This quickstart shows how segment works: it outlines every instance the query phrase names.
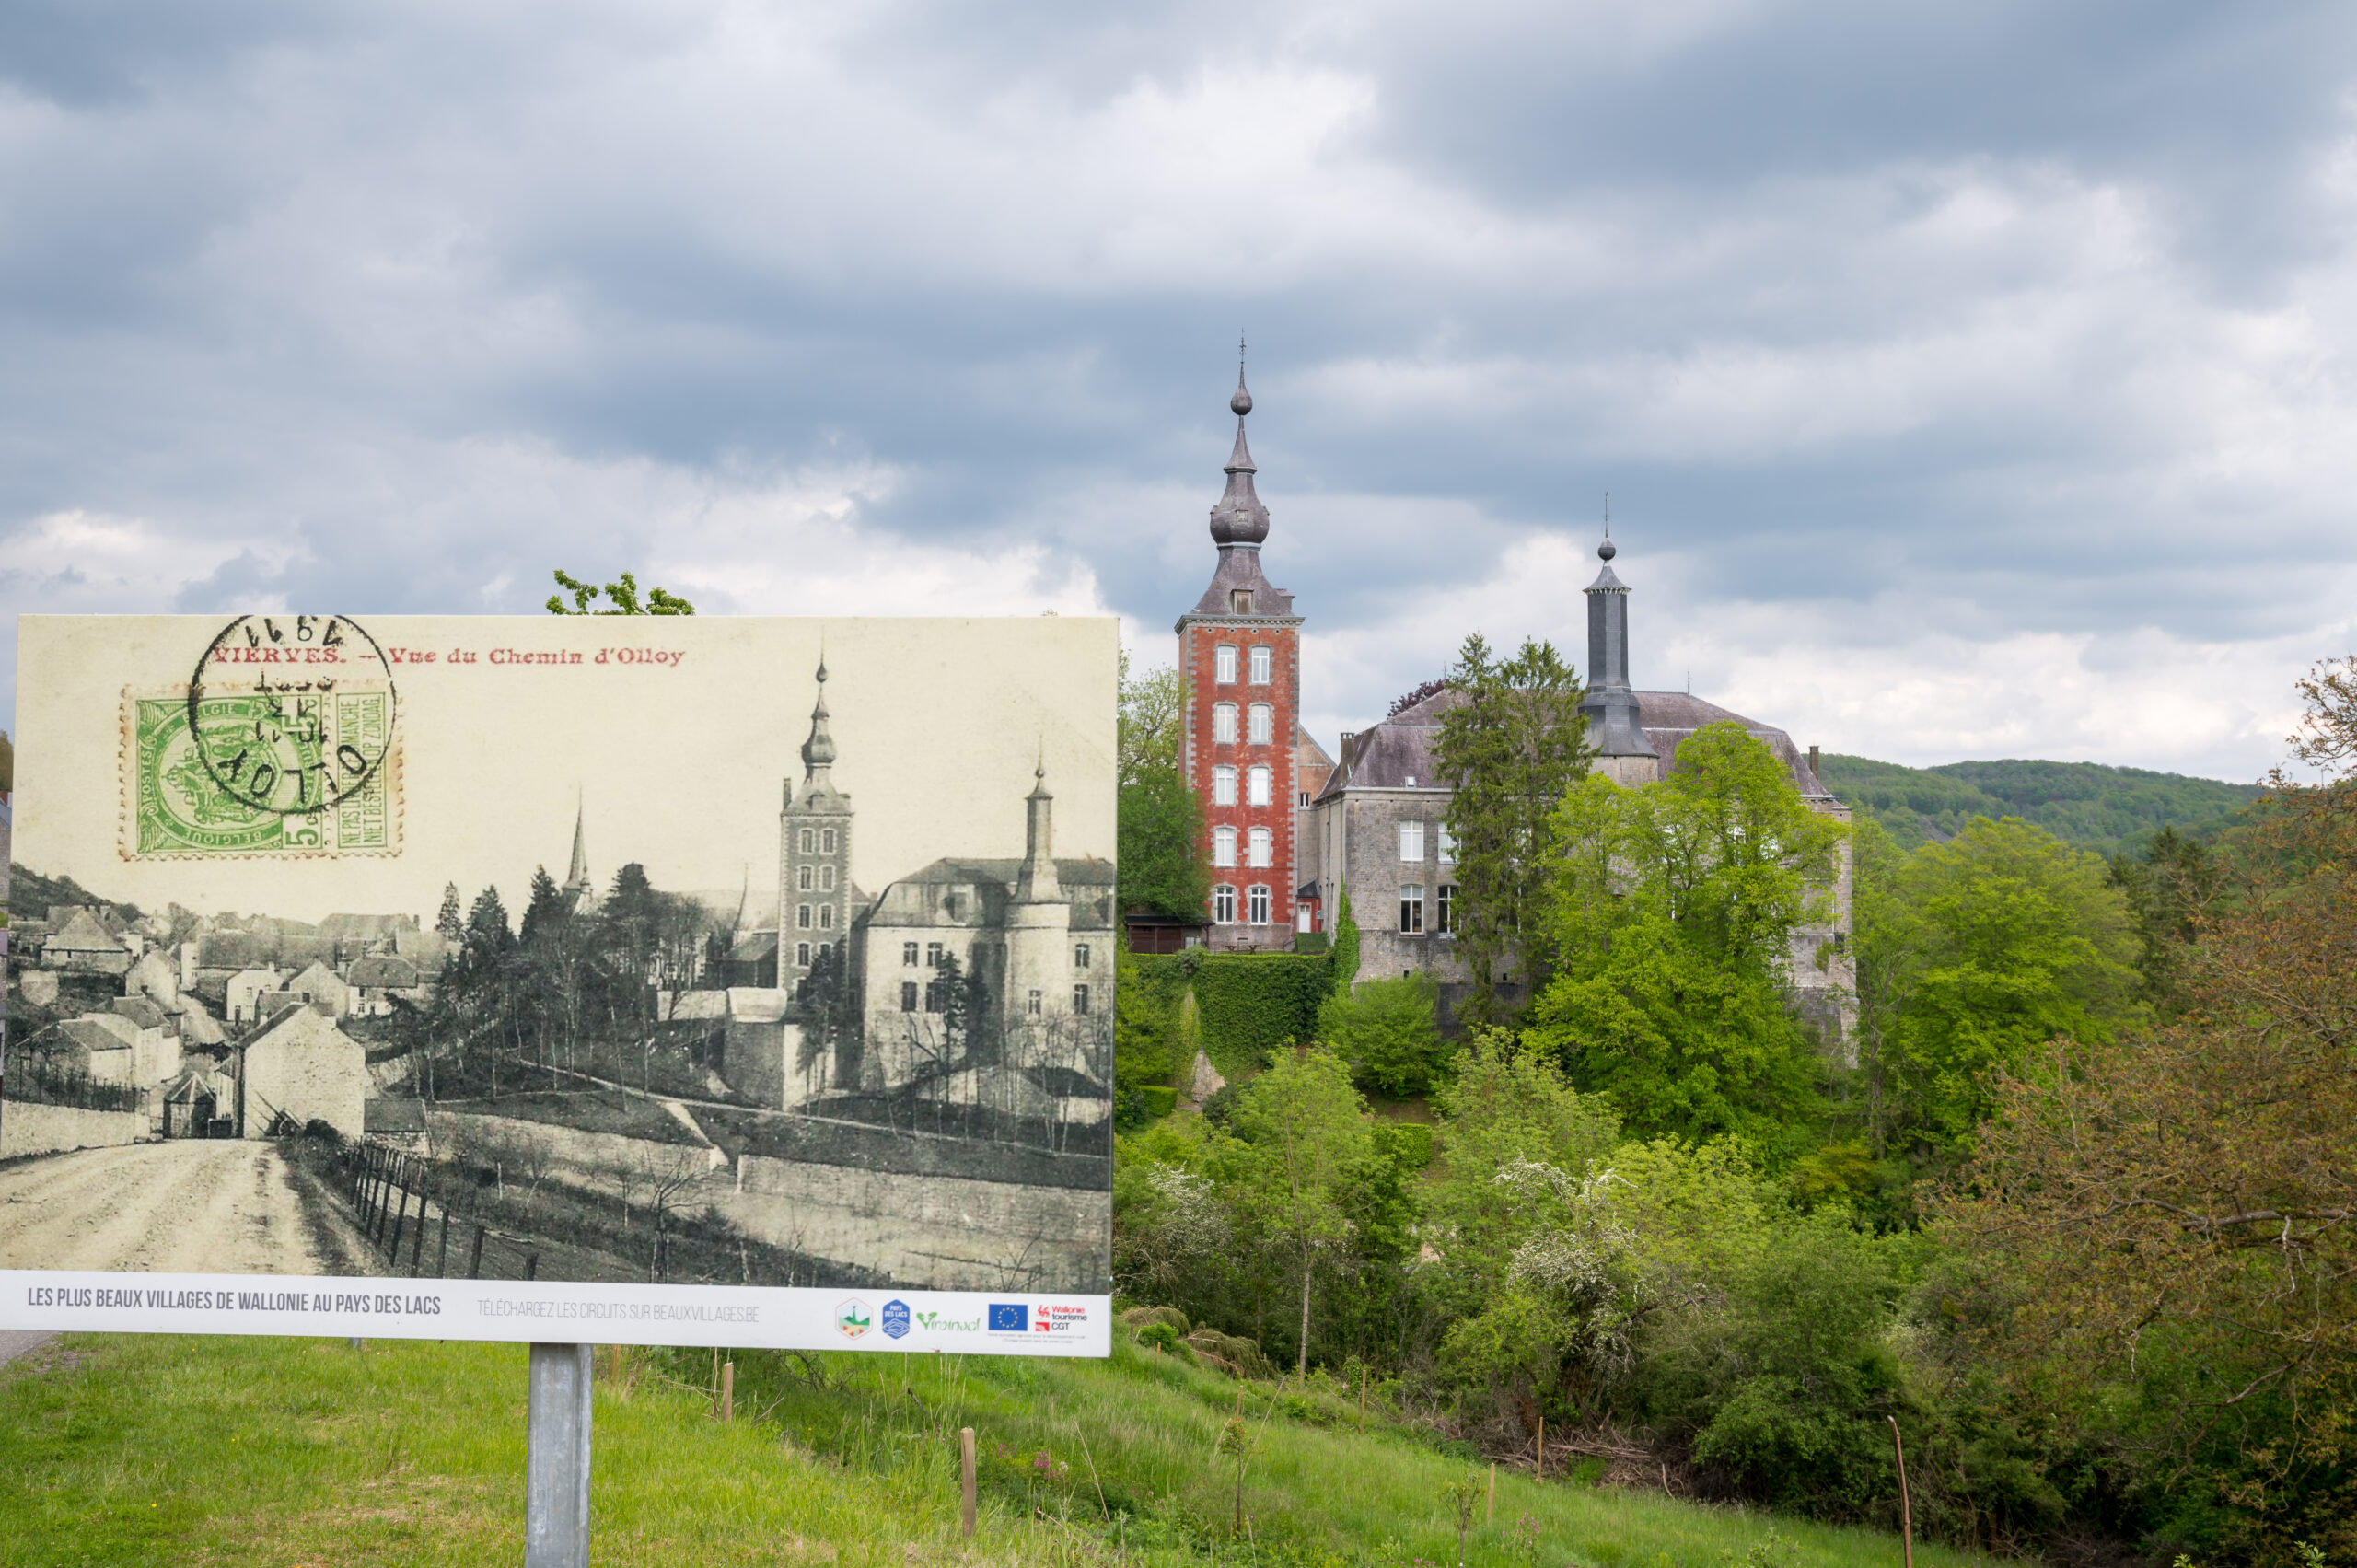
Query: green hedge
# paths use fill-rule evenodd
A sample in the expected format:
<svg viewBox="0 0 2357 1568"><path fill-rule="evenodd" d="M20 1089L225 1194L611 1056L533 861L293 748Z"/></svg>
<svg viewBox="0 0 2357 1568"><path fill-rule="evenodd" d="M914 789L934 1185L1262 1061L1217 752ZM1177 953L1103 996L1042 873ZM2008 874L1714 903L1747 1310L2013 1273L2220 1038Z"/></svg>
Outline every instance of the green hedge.
<svg viewBox="0 0 2357 1568"><path fill-rule="evenodd" d="M1431 1165L1434 1151L1434 1129L1422 1123L1379 1121L1375 1129L1377 1149L1401 1167L1410 1170L1421 1170Z"/></svg>
<svg viewBox="0 0 2357 1568"><path fill-rule="evenodd" d="M1140 1086L1140 1093L1144 1101L1149 1117L1157 1120L1171 1114L1176 1109L1177 1090L1162 1084Z"/></svg>
<svg viewBox="0 0 2357 1568"><path fill-rule="evenodd" d="M1203 1050L1216 1069L1229 1078L1259 1068L1268 1051L1290 1040L1303 1043L1316 1038L1319 1008L1331 991L1331 961L1326 955L1214 953L1191 950L1173 955L1138 955L1132 959L1137 981L1154 1015L1167 1019L1175 1016L1178 1001L1190 984L1194 989L1202 1019Z"/></svg>

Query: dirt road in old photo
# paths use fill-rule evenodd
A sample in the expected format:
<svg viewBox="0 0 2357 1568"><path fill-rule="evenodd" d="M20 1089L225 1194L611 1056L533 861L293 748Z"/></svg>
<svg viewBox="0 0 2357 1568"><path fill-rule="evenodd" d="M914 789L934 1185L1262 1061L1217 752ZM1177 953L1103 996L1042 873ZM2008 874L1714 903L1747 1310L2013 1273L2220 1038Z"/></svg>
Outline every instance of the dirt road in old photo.
<svg viewBox="0 0 2357 1568"><path fill-rule="evenodd" d="M271 1144L236 1140L183 1140L77 1151L0 1167L0 1268L271 1274L348 1274L366 1249L339 1245L318 1202L307 1204L285 1160Z"/></svg>

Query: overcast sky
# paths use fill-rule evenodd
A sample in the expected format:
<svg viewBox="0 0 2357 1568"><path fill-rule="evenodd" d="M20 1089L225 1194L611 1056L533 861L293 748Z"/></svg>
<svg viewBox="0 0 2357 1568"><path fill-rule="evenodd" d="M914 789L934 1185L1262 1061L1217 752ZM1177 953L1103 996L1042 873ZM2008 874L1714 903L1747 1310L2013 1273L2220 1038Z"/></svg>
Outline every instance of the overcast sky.
<svg viewBox="0 0 2357 1568"><path fill-rule="evenodd" d="M1305 707L1327 744L1446 665L1465 633L1550 636L1584 657L1581 598L1608 488L1641 685L1693 689L1827 748L1919 764L1991 756L2093 760L2248 779L2280 758L2301 669L2357 645L2357 7L2330 4L1492 3L829 5L205 3L16 0L0 11L0 617L35 610L528 611L557 565L601 578L628 566L718 612L1117 611L1148 663L1208 579L1238 328L1248 330L1269 571L1308 618ZM0 643L0 726L14 724L14 635Z"/></svg>

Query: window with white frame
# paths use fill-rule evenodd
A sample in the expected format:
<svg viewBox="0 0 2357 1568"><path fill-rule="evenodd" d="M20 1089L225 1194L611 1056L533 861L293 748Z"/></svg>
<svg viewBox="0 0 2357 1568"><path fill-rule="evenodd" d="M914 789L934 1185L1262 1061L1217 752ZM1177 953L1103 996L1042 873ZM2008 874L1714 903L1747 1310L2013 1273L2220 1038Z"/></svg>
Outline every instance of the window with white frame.
<svg viewBox="0 0 2357 1568"><path fill-rule="evenodd" d="M1441 884L1436 890L1435 931L1443 935L1454 935L1457 929L1457 889L1455 884Z"/></svg>
<svg viewBox="0 0 2357 1568"><path fill-rule="evenodd" d="M834 890L836 884L836 869L832 865L820 867L820 890Z"/></svg>
<svg viewBox="0 0 2357 1568"><path fill-rule="evenodd" d="M1255 867L1269 867L1273 865L1273 843L1271 831L1265 828L1254 828L1249 830L1248 841L1248 865Z"/></svg>
<svg viewBox="0 0 2357 1568"><path fill-rule="evenodd" d="M1401 821L1398 826L1399 857L1402 862L1422 862L1424 857L1424 824L1421 821Z"/></svg>
<svg viewBox="0 0 2357 1568"><path fill-rule="evenodd" d="M1248 896L1248 914L1249 924L1265 925L1271 923L1271 889L1266 885L1256 885L1249 889Z"/></svg>
<svg viewBox="0 0 2357 1568"><path fill-rule="evenodd" d="M1031 989L1028 992L1027 1015L1035 1017L1041 1016L1043 1013L1043 991L1037 989Z"/></svg>
<svg viewBox="0 0 2357 1568"><path fill-rule="evenodd" d="M1435 858L1439 864L1454 864L1456 856L1457 843L1455 835L1446 824L1435 824Z"/></svg>
<svg viewBox="0 0 2357 1568"><path fill-rule="evenodd" d="M1075 1016L1087 1016L1090 1010L1090 988L1086 982L1074 985L1072 1010Z"/></svg>
<svg viewBox="0 0 2357 1568"><path fill-rule="evenodd" d="M807 864L798 866L796 874L796 890L812 890L815 885L815 867Z"/></svg>
<svg viewBox="0 0 2357 1568"><path fill-rule="evenodd" d="M1213 919L1215 923L1227 924L1235 923L1237 912L1237 890L1233 886L1223 884L1213 889Z"/></svg>
<svg viewBox="0 0 2357 1568"><path fill-rule="evenodd" d="M814 852L816 840L814 830L808 828L805 828L800 830L798 837L799 853L807 854Z"/></svg>
<svg viewBox="0 0 2357 1568"><path fill-rule="evenodd" d="M835 853L837 845L837 834L834 829L826 829L821 831L821 853L831 854Z"/></svg>
<svg viewBox="0 0 2357 1568"><path fill-rule="evenodd" d="M1254 703L1249 707L1248 737L1250 743L1256 745L1271 745L1273 738L1273 706L1267 703Z"/></svg>
<svg viewBox="0 0 2357 1568"><path fill-rule="evenodd" d="M1272 770L1266 765L1256 765L1248 770L1248 804L1254 806L1266 806L1271 803L1272 788Z"/></svg>
<svg viewBox="0 0 2357 1568"><path fill-rule="evenodd" d="M1237 738L1237 709L1236 703L1221 703L1213 706L1213 738L1215 743L1235 743Z"/></svg>
<svg viewBox="0 0 2357 1568"><path fill-rule="evenodd" d="M902 959L903 967L917 967L920 962L920 945L913 941L902 943Z"/></svg>
<svg viewBox="0 0 2357 1568"><path fill-rule="evenodd" d="M1213 863L1214 866L1229 867L1237 865L1237 830L1231 826L1217 826L1213 830Z"/></svg>
<svg viewBox="0 0 2357 1568"><path fill-rule="evenodd" d="M814 916L813 906L806 903L797 906L797 927L801 929L811 929L814 923Z"/></svg>
<svg viewBox="0 0 2357 1568"><path fill-rule="evenodd" d="M1399 894L1399 931L1403 934L1421 934L1424 929L1424 889L1419 884L1401 884Z"/></svg>
<svg viewBox="0 0 2357 1568"><path fill-rule="evenodd" d="M1233 806L1237 804L1237 770L1234 765L1221 764L1213 769L1213 801L1215 806Z"/></svg>
<svg viewBox="0 0 2357 1568"><path fill-rule="evenodd" d="M1091 967L1091 945L1084 943L1074 945L1074 969L1080 970L1088 970Z"/></svg>
<svg viewBox="0 0 2357 1568"><path fill-rule="evenodd" d="M810 966L812 956L811 945L807 942L796 943L795 955L795 961L798 967L807 969Z"/></svg>
<svg viewBox="0 0 2357 1568"><path fill-rule="evenodd" d="M938 942L927 943L926 960L928 967L937 970L943 968L946 962L946 950L944 945Z"/></svg>
<svg viewBox="0 0 2357 1568"><path fill-rule="evenodd" d="M1256 645L1250 649L1249 661L1249 679L1251 684L1265 685L1272 682L1272 651L1268 645Z"/></svg>
<svg viewBox="0 0 2357 1568"><path fill-rule="evenodd" d="M832 929L834 924L835 906L830 903L819 905L818 911L819 930Z"/></svg>
<svg viewBox="0 0 2357 1568"><path fill-rule="evenodd" d="M1233 645L1220 645L1214 649L1214 681L1220 684L1231 684L1236 682L1237 678L1237 651Z"/></svg>
<svg viewBox="0 0 2357 1568"><path fill-rule="evenodd" d="M918 1010L920 996L920 985L914 981L903 981L900 986L900 1011L912 1014Z"/></svg>

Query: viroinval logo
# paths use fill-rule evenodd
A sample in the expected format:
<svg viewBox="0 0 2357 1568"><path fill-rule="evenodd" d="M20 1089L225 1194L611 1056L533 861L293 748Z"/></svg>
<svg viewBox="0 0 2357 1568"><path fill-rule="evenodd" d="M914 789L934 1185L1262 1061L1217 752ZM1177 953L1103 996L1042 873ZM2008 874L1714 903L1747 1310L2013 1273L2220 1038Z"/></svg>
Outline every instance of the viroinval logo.
<svg viewBox="0 0 2357 1568"><path fill-rule="evenodd" d="M881 1315L881 1328L887 1337L895 1340L904 1337L911 1331L911 1309L903 1300L895 1299L885 1304Z"/></svg>
<svg viewBox="0 0 2357 1568"><path fill-rule="evenodd" d="M849 1298L841 1303L836 1311L835 1321L837 1328L847 1338L855 1339L865 1336L872 1325L867 1305L857 1298Z"/></svg>
<svg viewBox="0 0 2357 1568"><path fill-rule="evenodd" d="M983 1325L981 1319L953 1319L947 1314L936 1311L920 1311L914 1314L917 1322L932 1332L970 1332L980 1330Z"/></svg>
<svg viewBox="0 0 2357 1568"><path fill-rule="evenodd" d="M990 1331L996 1333L1011 1332L1020 1334L1028 1331L1028 1313L1024 1303L994 1303L988 1304L988 1320Z"/></svg>

